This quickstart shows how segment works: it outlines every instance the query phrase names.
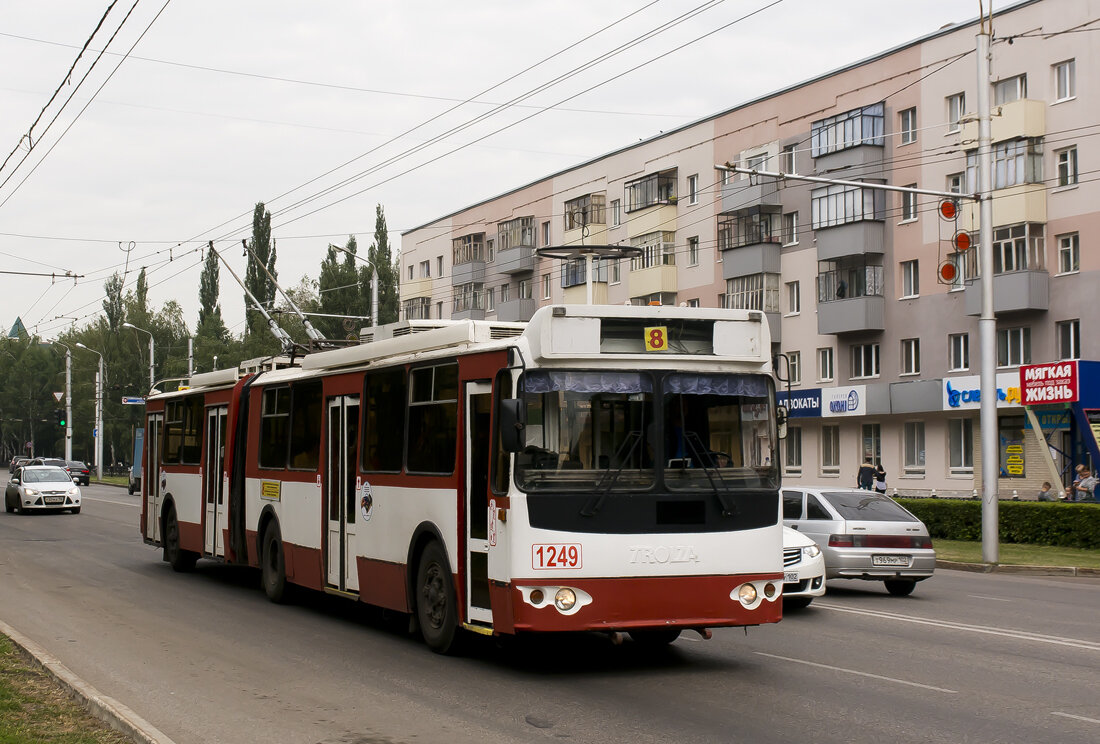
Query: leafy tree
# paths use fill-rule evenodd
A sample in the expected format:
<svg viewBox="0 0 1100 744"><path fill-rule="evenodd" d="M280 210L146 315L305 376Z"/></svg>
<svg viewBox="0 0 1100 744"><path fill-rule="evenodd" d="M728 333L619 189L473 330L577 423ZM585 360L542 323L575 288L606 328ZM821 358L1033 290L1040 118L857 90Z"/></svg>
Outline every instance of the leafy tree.
<svg viewBox="0 0 1100 744"><path fill-rule="evenodd" d="M224 338L228 333L223 321L219 299L220 289L220 263L217 253L213 250L208 250L200 280L199 298L200 304L197 334L201 334L204 327L208 327L208 332L219 338Z"/></svg>
<svg viewBox="0 0 1100 744"><path fill-rule="evenodd" d="M262 202L256 205L254 210L252 239L249 247L245 277L245 286L265 309L273 308L276 292L274 279L278 279L275 267L276 252L271 240L271 215ZM263 315L255 310L246 296L246 317L245 344L246 352L258 355L274 353L278 351L279 344L272 336Z"/></svg>
<svg viewBox="0 0 1100 744"><path fill-rule="evenodd" d="M376 224L374 238L368 252L368 260L377 268L379 279L379 324L394 322L399 319L399 301L398 290L399 268L394 259L388 238L388 231L383 207L379 203L376 207ZM371 267L365 265L360 268L361 281L369 286L371 275Z"/></svg>
<svg viewBox="0 0 1100 744"><path fill-rule="evenodd" d="M104 282L105 298L102 303L108 325L111 330L117 331L124 318L123 293L124 278L121 273L116 272Z"/></svg>
<svg viewBox="0 0 1100 744"><path fill-rule="evenodd" d="M318 281L319 313L343 315L366 315L369 311L369 284L364 284L359 269L356 265L357 243L354 236L349 236L345 249L341 251L331 244L328 248L326 257L322 262ZM328 339L343 339L347 333L343 319L319 317L313 320L314 325ZM364 292L368 296L365 312L363 301ZM362 321L355 321L357 330Z"/></svg>

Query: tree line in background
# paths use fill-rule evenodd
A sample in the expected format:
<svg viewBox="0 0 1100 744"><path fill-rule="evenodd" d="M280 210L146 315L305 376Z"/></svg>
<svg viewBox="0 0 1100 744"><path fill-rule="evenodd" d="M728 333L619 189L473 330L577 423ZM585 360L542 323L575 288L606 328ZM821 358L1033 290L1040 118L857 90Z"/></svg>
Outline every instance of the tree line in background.
<svg viewBox="0 0 1100 744"><path fill-rule="evenodd" d="M244 360L269 357L284 352L264 317L245 295L246 321L239 336L226 327L221 313L219 255L210 249L205 253L198 291L200 304L195 333L191 335L179 302L170 299L157 309L149 304L146 271L142 267L131 289L125 289L127 276L117 272L104 283L103 314L50 340L30 335L18 325L0 345L0 455L5 463L16 455L65 456L65 428L58 423L55 411L64 409L66 399L54 395L65 390L65 349L71 353L73 458L93 464L96 378L100 354L104 363L104 466L131 461L134 429L143 426L144 406L122 404L123 396L143 396L149 391L149 337L152 333L157 389L172 390L188 375L188 339L192 340L193 371L197 373L237 366ZM310 318L312 325L328 339L347 341L358 338L359 328L370 324L372 266L378 271L379 324L398 320L398 265L391 250L383 207L377 204L374 238L364 260L352 235L343 247L329 246L316 280L304 275L295 286L283 288L301 312L323 314ZM252 239L243 245L247 255L246 288L296 343L308 344L304 325L277 290L276 247L271 238L271 214L261 202L254 209ZM123 326L128 323L147 334ZM334 318L326 315L359 317Z"/></svg>

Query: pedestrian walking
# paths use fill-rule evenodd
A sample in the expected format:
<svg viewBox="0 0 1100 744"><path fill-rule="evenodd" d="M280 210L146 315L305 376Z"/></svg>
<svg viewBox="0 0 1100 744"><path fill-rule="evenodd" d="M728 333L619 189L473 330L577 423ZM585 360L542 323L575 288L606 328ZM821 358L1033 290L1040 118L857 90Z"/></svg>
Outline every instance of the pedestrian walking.
<svg viewBox="0 0 1100 744"><path fill-rule="evenodd" d="M1055 497L1052 488L1051 483L1044 481L1040 490L1037 495L1037 501L1054 501Z"/></svg>
<svg viewBox="0 0 1100 744"><path fill-rule="evenodd" d="M865 458L864 462L860 467L857 474L857 487L864 490L873 490L874 479L875 475L875 467L870 462L870 455L868 454Z"/></svg>
<svg viewBox="0 0 1100 744"><path fill-rule="evenodd" d="M878 493L885 494L887 490L886 479L886 472L881 463L878 463L875 470L874 481L874 490Z"/></svg>

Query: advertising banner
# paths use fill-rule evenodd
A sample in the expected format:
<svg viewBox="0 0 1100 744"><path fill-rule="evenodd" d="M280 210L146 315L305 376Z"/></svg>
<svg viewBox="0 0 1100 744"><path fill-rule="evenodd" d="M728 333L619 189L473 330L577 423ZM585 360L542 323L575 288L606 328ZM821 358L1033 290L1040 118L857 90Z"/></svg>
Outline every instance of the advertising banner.
<svg viewBox="0 0 1100 744"><path fill-rule="evenodd" d="M1019 382L1022 404L1026 406L1056 403L1068 403L1077 401L1079 388L1078 366L1076 360L1053 363L1021 366L1019 370Z"/></svg>

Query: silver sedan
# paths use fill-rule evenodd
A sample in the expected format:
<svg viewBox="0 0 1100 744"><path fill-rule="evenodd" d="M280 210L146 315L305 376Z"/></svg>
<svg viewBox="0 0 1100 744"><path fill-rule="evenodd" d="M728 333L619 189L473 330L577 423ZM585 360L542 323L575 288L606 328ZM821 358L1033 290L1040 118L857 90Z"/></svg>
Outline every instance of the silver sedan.
<svg viewBox="0 0 1100 744"><path fill-rule="evenodd" d="M5 510L9 513L18 509L24 512L34 510L69 510L75 514L80 512L81 504L81 491L70 475L64 468L53 466L25 466L16 469L9 480L5 492Z"/></svg>

